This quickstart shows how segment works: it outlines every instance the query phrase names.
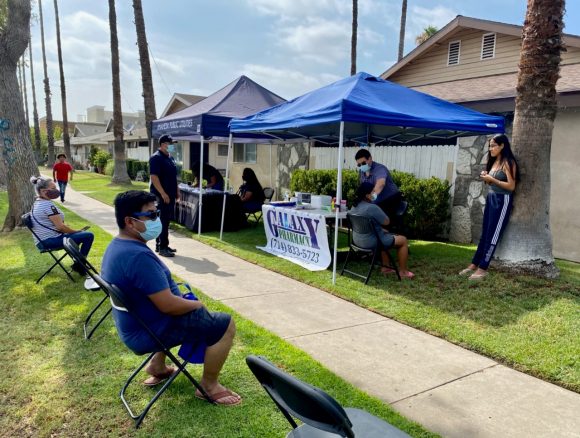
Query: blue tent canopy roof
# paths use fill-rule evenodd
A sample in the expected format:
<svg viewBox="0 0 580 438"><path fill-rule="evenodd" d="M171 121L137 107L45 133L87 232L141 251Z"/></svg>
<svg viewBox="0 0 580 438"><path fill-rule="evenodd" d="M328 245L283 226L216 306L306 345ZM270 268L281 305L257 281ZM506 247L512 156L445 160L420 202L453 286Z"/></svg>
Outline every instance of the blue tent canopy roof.
<svg viewBox="0 0 580 438"><path fill-rule="evenodd" d="M206 137L228 137L230 132L228 124L232 117L242 118L285 101L284 99L268 90L245 76L242 76L208 97L178 112L169 115L163 118L153 121L152 126L152 135L156 138L164 134L169 134L176 138L182 138L193 137L202 135Z"/></svg>
<svg viewBox="0 0 580 438"><path fill-rule="evenodd" d="M361 72L356 75L343 79L294 99L244 118L232 118L230 125L232 133L267 133L280 139L304 138L334 141L339 137L339 122L345 121L345 139L378 142L385 141L405 143L421 137L445 138L479 134L504 132L504 117L487 115Z"/></svg>

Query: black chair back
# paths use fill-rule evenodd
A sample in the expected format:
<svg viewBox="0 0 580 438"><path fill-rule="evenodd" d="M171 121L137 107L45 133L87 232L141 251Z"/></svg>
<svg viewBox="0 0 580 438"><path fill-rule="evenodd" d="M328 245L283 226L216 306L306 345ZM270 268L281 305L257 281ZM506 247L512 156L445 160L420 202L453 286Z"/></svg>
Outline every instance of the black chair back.
<svg viewBox="0 0 580 438"><path fill-rule="evenodd" d="M275 189L269 187L265 187L263 190L264 195L265 199L264 203L270 203L274 195L275 191Z"/></svg>
<svg viewBox="0 0 580 438"><path fill-rule="evenodd" d="M337 434L344 437L353 437L352 424L344 410L338 402L322 390L306 383L285 373L263 357L251 355L246 358L247 365L293 427L298 427L291 416L299 419L303 422L318 429Z"/></svg>
<svg viewBox="0 0 580 438"><path fill-rule="evenodd" d="M42 241L38 235L34 230L32 214L33 213L29 212L24 214L21 217L22 223L26 226L39 242L43 242ZM41 252L45 252L47 250L41 249L40 250Z"/></svg>
<svg viewBox="0 0 580 438"><path fill-rule="evenodd" d="M377 244L380 244L379 236L377 236L377 231L373 222L373 219L366 216L351 213L347 213L347 218L351 226L353 232L353 236L352 243L361 249L357 244L354 238L354 233L361 234L370 234L375 236L377 240ZM375 248L364 248L370 250Z"/></svg>
<svg viewBox="0 0 580 438"><path fill-rule="evenodd" d="M91 271L94 273L98 274L97 270L80 251L79 247L75 241L68 237L63 238L63 246L65 250L74 261L84 268L87 272Z"/></svg>

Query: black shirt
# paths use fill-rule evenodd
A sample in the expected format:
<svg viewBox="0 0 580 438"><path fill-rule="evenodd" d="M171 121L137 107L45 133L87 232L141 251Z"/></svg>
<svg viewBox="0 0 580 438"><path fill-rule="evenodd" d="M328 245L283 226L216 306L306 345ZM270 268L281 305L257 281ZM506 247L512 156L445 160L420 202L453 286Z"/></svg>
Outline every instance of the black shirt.
<svg viewBox="0 0 580 438"><path fill-rule="evenodd" d="M239 188L240 196L243 196L247 192L252 193L251 198L245 201L247 202L251 201L260 203L264 203L265 197L263 190L258 185L250 183L245 183Z"/></svg>
<svg viewBox="0 0 580 438"><path fill-rule="evenodd" d="M203 171L204 172L203 177L208 183L211 183L212 176L216 178L216 183L210 188L217 190L224 190L224 180L220 172L214 167L210 165L206 164Z"/></svg>
<svg viewBox="0 0 580 438"><path fill-rule="evenodd" d="M159 179L160 183L164 190L171 200L175 200L177 192L177 167L173 157L158 150L149 158L149 169L150 175L156 175ZM150 187L150 191L157 196L162 196L151 182Z"/></svg>

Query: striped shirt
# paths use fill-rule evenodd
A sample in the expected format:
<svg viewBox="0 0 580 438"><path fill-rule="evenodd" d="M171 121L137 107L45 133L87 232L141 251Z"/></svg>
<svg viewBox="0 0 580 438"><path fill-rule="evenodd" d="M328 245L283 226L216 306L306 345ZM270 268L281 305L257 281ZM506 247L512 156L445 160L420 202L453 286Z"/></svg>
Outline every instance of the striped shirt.
<svg viewBox="0 0 580 438"><path fill-rule="evenodd" d="M43 199L37 199L34 203L32 210L32 224L34 233L42 240L60 236L64 234L57 230L54 224L50 219L50 216L59 215L64 222L64 215L52 201ZM38 239L34 235L35 244L38 243Z"/></svg>

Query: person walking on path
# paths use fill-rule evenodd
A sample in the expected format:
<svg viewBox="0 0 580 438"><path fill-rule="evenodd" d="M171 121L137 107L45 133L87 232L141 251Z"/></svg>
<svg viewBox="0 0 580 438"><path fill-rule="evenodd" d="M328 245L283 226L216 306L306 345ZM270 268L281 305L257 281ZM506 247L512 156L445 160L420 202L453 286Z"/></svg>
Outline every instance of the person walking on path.
<svg viewBox="0 0 580 438"><path fill-rule="evenodd" d="M373 185L373 189L371 193L371 202L379 206L386 214L390 218L395 218L397 210L402 199L402 195L392 178L390 172L386 166L374 161L368 149L362 148L355 155L355 159L360 172L360 183L369 183Z"/></svg>
<svg viewBox="0 0 580 438"><path fill-rule="evenodd" d="M53 169L53 180L57 182L60 192L61 202L65 203L65 193L66 189L69 179L69 172L70 174L70 179L72 182L74 169L66 160L66 156L63 152L57 156L58 162L54 164Z"/></svg>
<svg viewBox="0 0 580 438"><path fill-rule="evenodd" d="M157 237L161 231L159 212L155 204L156 198L153 194L143 191L133 190L118 194L114 202L116 221L120 231L108 246L103 257L101 270L103 279L117 286L134 305L136 315L143 320L160 339L169 346L188 344L206 346L203 361L204 367L200 385L217 404L229 406L239 404L241 396L219 384L218 377L231 349L236 331L231 315L219 312L210 312L200 301L187 299L182 296L167 267L147 246L147 242ZM157 346L149 334L135 320L131 314L113 308L113 315L119 338L138 355L153 351ZM159 385L177 371L174 367L167 366L165 354L157 352L144 370L151 376L142 383L147 386ZM195 396L204 399L200 392L196 391Z"/></svg>
<svg viewBox="0 0 580 438"><path fill-rule="evenodd" d="M150 183L150 191L157 197L157 204L160 211L160 215L162 230L159 236L156 240L156 250L162 257L174 257L175 249L169 247L169 224L173 217L175 209L175 202L179 200L179 191L177 181L177 167L174 158L170 155L173 151L173 138L169 135L162 135L159 139L159 146L158 151L151 156L149 161Z"/></svg>
<svg viewBox="0 0 580 438"><path fill-rule="evenodd" d="M475 254L470 265L459 273L462 275L469 275L469 280L482 280L488 273L488 268L498 243L509 220L513 204L513 193L519 180L519 172L516 160L511 149L510 142L506 135L500 134L490 139L486 169L480 173L480 179L490 186L485 205L481 237Z"/></svg>

